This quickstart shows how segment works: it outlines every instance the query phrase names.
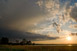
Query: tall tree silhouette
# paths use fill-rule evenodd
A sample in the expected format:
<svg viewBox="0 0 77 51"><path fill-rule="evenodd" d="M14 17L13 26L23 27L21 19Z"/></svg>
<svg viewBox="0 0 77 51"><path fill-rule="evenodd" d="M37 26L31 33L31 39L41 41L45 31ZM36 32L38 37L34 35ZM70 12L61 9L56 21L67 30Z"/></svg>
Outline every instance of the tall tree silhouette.
<svg viewBox="0 0 77 51"><path fill-rule="evenodd" d="M9 39L5 37L2 37L1 40L1 44L8 44L9 43Z"/></svg>

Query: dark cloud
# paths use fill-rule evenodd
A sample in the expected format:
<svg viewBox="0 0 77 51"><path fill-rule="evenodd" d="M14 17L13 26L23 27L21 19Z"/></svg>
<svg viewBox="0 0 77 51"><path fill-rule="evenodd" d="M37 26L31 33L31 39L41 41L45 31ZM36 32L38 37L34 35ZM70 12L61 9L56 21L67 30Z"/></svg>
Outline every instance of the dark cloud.
<svg viewBox="0 0 77 51"><path fill-rule="evenodd" d="M77 36L77 33L71 33L72 36Z"/></svg>
<svg viewBox="0 0 77 51"><path fill-rule="evenodd" d="M37 0L0 0L0 14L1 20L0 18L0 23L3 27L3 23L5 25L19 20L25 19L26 20L32 18L38 17L39 15L43 15L43 13L40 9L40 7L36 4Z"/></svg>
<svg viewBox="0 0 77 51"><path fill-rule="evenodd" d="M77 22L77 7L75 6L71 11L70 16L71 14L72 19L73 17Z"/></svg>
<svg viewBox="0 0 77 51"><path fill-rule="evenodd" d="M24 32L12 30L0 28L0 34L1 36L0 37L8 37L10 39L23 39L24 38L28 40L50 40L48 39L53 40L60 38L58 37L51 37L44 35L37 34L28 32Z"/></svg>
<svg viewBox="0 0 77 51"><path fill-rule="evenodd" d="M14 39L18 39L16 38L20 39L25 38L29 40L44 40L49 39L53 40L58 38L60 37L49 37L45 35L36 34L34 33L24 31L26 32L24 32L15 30L11 30L8 26L7 28L7 25L11 24L20 28L19 25L21 25L20 22L17 22L22 20L25 19L25 21L25 22L23 23L28 24L28 20L27 22L26 20L33 18L32 19L36 17L37 17L38 20L38 16L42 15L46 15L45 14L42 10L41 12L39 5L38 7L38 4L35 3L39 0L0 0L0 37L6 37ZM18 24L13 24L16 23ZM27 23L25 23L26 21ZM2 27L4 28L1 28Z"/></svg>

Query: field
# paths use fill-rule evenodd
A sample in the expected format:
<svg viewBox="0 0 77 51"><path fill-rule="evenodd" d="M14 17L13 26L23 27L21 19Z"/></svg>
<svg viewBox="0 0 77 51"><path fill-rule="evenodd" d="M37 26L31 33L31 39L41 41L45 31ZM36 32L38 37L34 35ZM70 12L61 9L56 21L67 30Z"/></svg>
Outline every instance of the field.
<svg viewBox="0 0 77 51"><path fill-rule="evenodd" d="M0 45L0 51L77 51L77 47L75 46L47 46L35 45Z"/></svg>

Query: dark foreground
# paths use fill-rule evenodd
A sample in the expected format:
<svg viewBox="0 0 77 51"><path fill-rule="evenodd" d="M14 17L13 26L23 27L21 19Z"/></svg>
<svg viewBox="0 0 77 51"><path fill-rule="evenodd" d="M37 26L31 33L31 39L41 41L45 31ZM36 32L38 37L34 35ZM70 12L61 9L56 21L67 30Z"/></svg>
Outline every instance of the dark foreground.
<svg viewBox="0 0 77 51"><path fill-rule="evenodd" d="M42 45L44 46L38 45L0 45L0 51L77 51L77 46L73 46L69 45L70 46L50 46Z"/></svg>

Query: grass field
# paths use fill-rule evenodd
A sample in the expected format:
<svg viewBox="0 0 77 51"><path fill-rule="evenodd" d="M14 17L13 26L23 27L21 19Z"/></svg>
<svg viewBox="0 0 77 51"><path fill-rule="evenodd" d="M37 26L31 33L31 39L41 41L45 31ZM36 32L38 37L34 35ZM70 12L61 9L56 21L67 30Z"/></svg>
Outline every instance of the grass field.
<svg viewBox="0 0 77 51"><path fill-rule="evenodd" d="M27 45L0 45L0 51L77 51L77 47L75 46L39 46Z"/></svg>

